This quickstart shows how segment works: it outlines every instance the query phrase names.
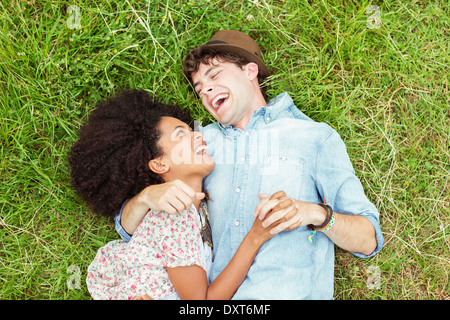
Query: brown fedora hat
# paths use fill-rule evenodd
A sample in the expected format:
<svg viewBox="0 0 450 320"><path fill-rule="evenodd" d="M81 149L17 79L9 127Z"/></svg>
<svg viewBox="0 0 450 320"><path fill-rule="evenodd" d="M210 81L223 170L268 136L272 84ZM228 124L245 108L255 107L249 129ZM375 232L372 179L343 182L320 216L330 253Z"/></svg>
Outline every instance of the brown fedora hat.
<svg viewBox="0 0 450 320"><path fill-rule="evenodd" d="M221 30L216 32L208 42L202 46L236 54L245 58L252 62L258 63L257 64L261 73L262 74L269 75L270 74L269 70L263 61L261 57L261 52L260 48L256 42L251 37L244 33L239 31L233 30Z"/></svg>

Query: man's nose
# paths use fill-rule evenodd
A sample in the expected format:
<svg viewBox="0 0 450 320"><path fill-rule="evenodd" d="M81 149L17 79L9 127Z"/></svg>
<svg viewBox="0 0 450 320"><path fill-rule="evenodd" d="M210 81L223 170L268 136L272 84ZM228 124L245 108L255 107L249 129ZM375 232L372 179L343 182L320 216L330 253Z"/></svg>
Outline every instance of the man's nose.
<svg viewBox="0 0 450 320"><path fill-rule="evenodd" d="M205 85L201 91L201 93L206 94L212 92L213 88L213 85Z"/></svg>

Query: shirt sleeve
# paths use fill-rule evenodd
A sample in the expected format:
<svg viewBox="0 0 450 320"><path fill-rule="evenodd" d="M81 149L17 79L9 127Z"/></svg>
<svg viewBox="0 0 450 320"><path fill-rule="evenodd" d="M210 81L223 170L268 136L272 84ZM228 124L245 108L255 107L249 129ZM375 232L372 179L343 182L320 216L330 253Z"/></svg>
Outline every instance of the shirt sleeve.
<svg viewBox="0 0 450 320"><path fill-rule="evenodd" d="M128 201L130 199L127 199L123 204L118 214L114 217L115 223L115 228L118 233L124 242L128 242L131 240L132 236L133 235L128 234L123 228L121 224L121 217L123 209L125 205Z"/></svg>
<svg viewBox="0 0 450 320"><path fill-rule="evenodd" d="M337 132L333 128L331 134L324 139L317 154L316 175L316 185L321 196L325 202L329 202L334 211L343 214L364 216L371 222L375 230L377 243L376 249L369 255L365 255L360 253L352 252L355 256L363 258L371 257L380 251L384 244L384 240L379 223L379 213L375 206L371 203L365 194L361 182L356 176L344 143Z"/></svg>

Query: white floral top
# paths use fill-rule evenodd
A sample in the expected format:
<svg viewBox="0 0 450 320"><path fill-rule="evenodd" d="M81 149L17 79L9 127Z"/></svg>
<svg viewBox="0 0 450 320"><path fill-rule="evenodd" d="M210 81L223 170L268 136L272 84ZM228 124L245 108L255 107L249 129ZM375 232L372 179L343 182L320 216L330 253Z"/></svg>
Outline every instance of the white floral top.
<svg viewBox="0 0 450 320"><path fill-rule="evenodd" d="M111 241L99 250L94 260L88 268L87 281L88 290L94 299L129 299L146 293L153 299L177 299L178 297L165 268L170 267L197 265L205 269L208 275L212 262L212 252L209 241L202 241L202 226L204 231L208 225L206 204L202 201L200 207L200 215L194 207L180 214L171 215L163 211L149 211L128 243L118 240Z"/></svg>

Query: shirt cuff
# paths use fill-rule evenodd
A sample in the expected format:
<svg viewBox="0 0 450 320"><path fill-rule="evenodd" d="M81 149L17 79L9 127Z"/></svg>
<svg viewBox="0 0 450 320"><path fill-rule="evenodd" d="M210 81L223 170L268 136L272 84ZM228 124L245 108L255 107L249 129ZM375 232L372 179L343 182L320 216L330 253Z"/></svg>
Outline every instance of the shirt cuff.
<svg viewBox="0 0 450 320"><path fill-rule="evenodd" d="M376 254L383 248L384 244L384 240L378 220L378 219L373 216L369 215L361 215L364 217L368 219L372 224L375 230L376 236L377 246L376 248L371 254L367 255L360 253L354 252L350 252L354 255L361 258L368 258L373 256Z"/></svg>
<svg viewBox="0 0 450 320"><path fill-rule="evenodd" d="M121 217L123 209L125 205L128 201L130 199L127 199L123 204L118 214L114 217L115 223L115 228L118 233L124 242L128 242L131 240L132 236L133 235L128 234L123 228L121 224Z"/></svg>

